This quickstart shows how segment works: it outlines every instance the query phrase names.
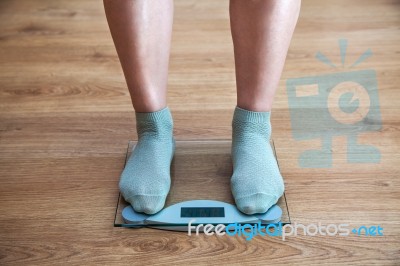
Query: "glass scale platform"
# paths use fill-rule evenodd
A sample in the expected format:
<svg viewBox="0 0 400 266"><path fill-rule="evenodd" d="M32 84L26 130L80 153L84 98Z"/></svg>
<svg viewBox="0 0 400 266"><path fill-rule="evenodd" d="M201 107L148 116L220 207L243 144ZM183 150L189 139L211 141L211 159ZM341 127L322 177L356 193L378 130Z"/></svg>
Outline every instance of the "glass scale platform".
<svg viewBox="0 0 400 266"><path fill-rule="evenodd" d="M177 140L174 158L171 165L171 187L164 209L177 203L193 200L212 200L224 202L235 205L233 197L230 190L230 178L232 174L231 151L231 140ZM115 214L114 226L119 227L138 227L125 222L122 216L122 212L125 207L129 205L119 192L117 202L117 206ZM282 214L280 222L283 224L291 224L285 193L279 200L277 204L282 210ZM136 144L136 141L129 141L126 154L125 161L126 162ZM275 156L277 158L273 141L271 141Z"/></svg>

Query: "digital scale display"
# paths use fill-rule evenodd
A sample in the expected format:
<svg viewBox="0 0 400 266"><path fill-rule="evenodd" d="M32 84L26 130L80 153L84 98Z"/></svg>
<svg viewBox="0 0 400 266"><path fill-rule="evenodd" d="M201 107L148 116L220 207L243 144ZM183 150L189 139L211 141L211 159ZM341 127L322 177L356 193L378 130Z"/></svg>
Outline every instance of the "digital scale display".
<svg viewBox="0 0 400 266"><path fill-rule="evenodd" d="M189 218L194 217L192 218L207 217L225 217L225 214L224 207L181 207L181 217L184 218Z"/></svg>

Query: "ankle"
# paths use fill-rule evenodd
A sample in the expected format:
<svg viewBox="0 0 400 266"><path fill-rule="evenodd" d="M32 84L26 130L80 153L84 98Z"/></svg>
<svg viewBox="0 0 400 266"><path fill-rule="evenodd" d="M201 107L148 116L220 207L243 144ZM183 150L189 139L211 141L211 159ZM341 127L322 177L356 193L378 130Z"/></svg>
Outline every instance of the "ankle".
<svg viewBox="0 0 400 266"><path fill-rule="evenodd" d="M269 138L271 134L271 127L270 118L271 112L256 112L243 109L239 107L236 107L234 113L232 124L232 130L233 138L240 136L245 133L259 134Z"/></svg>
<svg viewBox="0 0 400 266"><path fill-rule="evenodd" d="M156 112L136 113L136 127L139 139L140 137L147 135L159 137L165 137L170 138L173 133L173 121L172 116L168 107L166 107Z"/></svg>

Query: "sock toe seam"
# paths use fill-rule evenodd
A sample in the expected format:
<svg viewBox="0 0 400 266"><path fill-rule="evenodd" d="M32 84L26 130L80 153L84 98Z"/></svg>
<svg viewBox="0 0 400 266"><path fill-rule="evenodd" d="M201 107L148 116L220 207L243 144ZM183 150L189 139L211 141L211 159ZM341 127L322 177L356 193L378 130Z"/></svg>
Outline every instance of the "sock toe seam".
<svg viewBox="0 0 400 266"><path fill-rule="evenodd" d="M235 199L238 200L249 197L257 195L262 194L262 195L273 196L276 200L280 198L279 197L273 194L271 194L260 192L256 192L258 193L255 193L248 195L238 198Z"/></svg>
<svg viewBox="0 0 400 266"><path fill-rule="evenodd" d="M128 198L130 199L138 196L142 196L155 197L164 197L168 195L169 194L136 194L138 195L134 195L130 197Z"/></svg>

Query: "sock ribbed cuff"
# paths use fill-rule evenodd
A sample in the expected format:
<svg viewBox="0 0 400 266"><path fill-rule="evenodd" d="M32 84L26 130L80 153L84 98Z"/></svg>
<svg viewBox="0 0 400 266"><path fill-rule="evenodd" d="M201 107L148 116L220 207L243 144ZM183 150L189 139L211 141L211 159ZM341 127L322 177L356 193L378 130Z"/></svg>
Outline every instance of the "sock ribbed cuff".
<svg viewBox="0 0 400 266"><path fill-rule="evenodd" d="M143 134L148 134L160 136L169 137L172 135L173 127L173 121L172 116L168 107L166 107L158 111L152 112L145 112L141 113L136 111L136 127L139 139Z"/></svg>
<svg viewBox="0 0 400 266"><path fill-rule="evenodd" d="M144 122L151 121L168 120L172 120L172 117L168 106L158 111L152 112L135 112L137 122L146 121Z"/></svg>
<svg viewBox="0 0 400 266"><path fill-rule="evenodd" d="M236 106L234 113L233 120L236 122L245 122L262 123L260 124L266 123L270 123L270 118L271 112L258 112L246 110Z"/></svg>

